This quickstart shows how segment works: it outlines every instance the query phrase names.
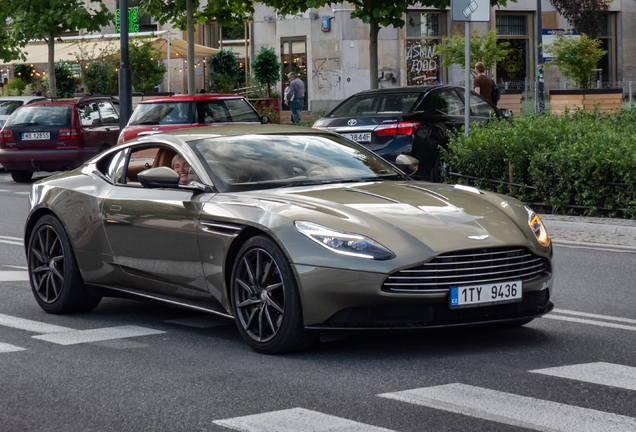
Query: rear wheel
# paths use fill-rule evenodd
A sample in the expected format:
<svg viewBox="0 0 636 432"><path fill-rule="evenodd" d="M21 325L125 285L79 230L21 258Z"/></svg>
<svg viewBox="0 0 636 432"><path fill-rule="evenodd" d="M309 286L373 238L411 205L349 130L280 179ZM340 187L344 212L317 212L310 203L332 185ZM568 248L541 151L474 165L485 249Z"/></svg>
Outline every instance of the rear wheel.
<svg viewBox="0 0 636 432"><path fill-rule="evenodd" d="M86 312L95 308L101 302L101 297L93 297L86 292L69 239L60 221L52 215L44 215L36 224L30 237L27 251L29 277L34 297L42 309L49 313L57 314L73 312Z"/></svg>
<svg viewBox="0 0 636 432"><path fill-rule="evenodd" d="M303 329L302 307L296 281L290 265L282 251L274 241L264 236L257 236L248 240L241 248L234 264L231 282L232 308L239 331L246 342L255 350L262 353L273 354L300 350L308 347L316 340L316 335Z"/></svg>
<svg viewBox="0 0 636 432"><path fill-rule="evenodd" d="M33 172L28 170L19 170L17 171L10 171L11 176L14 181L20 183L24 183L29 182L32 178L33 176Z"/></svg>

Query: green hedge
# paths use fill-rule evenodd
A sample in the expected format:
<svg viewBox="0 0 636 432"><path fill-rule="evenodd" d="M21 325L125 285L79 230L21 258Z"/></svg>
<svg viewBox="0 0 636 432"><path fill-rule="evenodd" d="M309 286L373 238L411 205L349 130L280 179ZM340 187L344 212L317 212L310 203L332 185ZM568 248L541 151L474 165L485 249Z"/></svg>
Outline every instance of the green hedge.
<svg viewBox="0 0 636 432"><path fill-rule="evenodd" d="M621 111L615 114L604 114L579 111L556 115L547 114L512 118L512 122L492 120L488 125L471 124L470 135L467 139L463 133L451 137L448 150L443 152L443 156L450 166L452 172L509 183L512 172L512 182L523 186L496 184L479 180L470 182L482 188L514 196L526 202L551 204L560 213L578 213L636 218L636 109ZM591 209L575 209L565 206L585 206ZM450 181L467 182L461 178L450 177ZM607 183L626 183L628 186L615 186ZM535 188L523 187L529 184Z"/></svg>

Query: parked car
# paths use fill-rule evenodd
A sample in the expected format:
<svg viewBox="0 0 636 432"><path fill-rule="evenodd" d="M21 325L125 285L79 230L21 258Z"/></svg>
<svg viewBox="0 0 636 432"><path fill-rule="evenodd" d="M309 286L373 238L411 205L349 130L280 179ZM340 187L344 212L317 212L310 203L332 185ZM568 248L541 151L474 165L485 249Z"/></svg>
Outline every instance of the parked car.
<svg viewBox="0 0 636 432"><path fill-rule="evenodd" d="M53 171L74 169L100 152L115 145L119 132L119 114L118 101L113 98L101 96L63 99L48 99L21 106L11 115L0 132L0 164L8 171L16 182L28 182L35 171Z"/></svg>
<svg viewBox="0 0 636 432"><path fill-rule="evenodd" d="M104 295L153 300L234 319L244 340L258 352L276 353L301 349L312 343L319 332L359 330L397 330L483 324L519 327L553 309L552 243L541 221L533 211L515 199L465 186L412 181L407 174L358 144L330 132L292 126L241 125L186 129L132 140L107 151L75 170L37 182L32 187L24 237L32 292L39 306L50 314L93 310ZM177 154L191 167L187 185L170 166ZM409 173L416 168L416 160L401 154L395 162Z"/></svg>
<svg viewBox="0 0 636 432"><path fill-rule="evenodd" d="M134 111L127 125L120 133L118 144L140 136L160 133L183 128L228 124L264 124L270 121L268 116L261 117L251 104L242 96L234 94L199 94L194 96L182 95L148 99L140 102Z"/></svg>
<svg viewBox="0 0 636 432"><path fill-rule="evenodd" d="M458 130L464 125L465 119L464 87L441 85L436 86L417 86L369 90L358 93L346 99L324 117L316 121L312 127L336 132L366 147L390 161L394 161L398 154L409 154L419 160L420 166L415 176L422 180L438 181L443 174L443 168L438 147L447 145L449 132ZM470 122L486 123L491 115L501 118L505 115L488 101L471 91L470 102Z"/></svg>
<svg viewBox="0 0 636 432"><path fill-rule="evenodd" d="M0 96L0 130L6 121L10 116L18 107L44 99L44 97L40 96Z"/></svg>

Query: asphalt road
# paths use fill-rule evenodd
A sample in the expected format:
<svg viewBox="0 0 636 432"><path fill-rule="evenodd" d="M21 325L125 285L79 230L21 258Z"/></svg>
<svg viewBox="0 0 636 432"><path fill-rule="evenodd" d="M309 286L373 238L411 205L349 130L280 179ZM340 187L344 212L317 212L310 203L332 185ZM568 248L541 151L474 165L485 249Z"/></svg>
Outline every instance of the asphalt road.
<svg viewBox="0 0 636 432"><path fill-rule="evenodd" d="M309 351L283 356L264 356L253 352L243 343L233 323L189 311L127 300L105 299L93 313L59 316L45 314L37 305L23 276L26 264L21 239L29 186L14 184L5 172L0 174L0 431L365 431L499 431L524 430L593 431L636 432L636 271L634 250L611 251L581 246L556 246L555 312L518 329L462 329L401 334L362 335L317 345Z"/></svg>

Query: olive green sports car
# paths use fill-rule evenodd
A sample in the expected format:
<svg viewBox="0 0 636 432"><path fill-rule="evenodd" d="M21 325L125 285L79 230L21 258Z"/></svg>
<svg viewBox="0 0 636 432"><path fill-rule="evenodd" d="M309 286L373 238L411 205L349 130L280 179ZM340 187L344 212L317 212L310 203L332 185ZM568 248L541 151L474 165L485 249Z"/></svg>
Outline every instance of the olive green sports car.
<svg viewBox="0 0 636 432"><path fill-rule="evenodd" d="M402 154L393 165L348 139L328 131L276 125L240 125L186 129L139 138L105 151L77 169L34 183L30 197L30 210L24 230L31 287L37 303L50 314L93 310L104 296L150 299L233 318L247 344L261 353L280 353L309 347L321 332L359 330L397 330L480 324L522 325L550 311L553 284L552 245L541 220L531 209L515 199L465 186L412 181L409 175L417 169L417 160Z"/></svg>

